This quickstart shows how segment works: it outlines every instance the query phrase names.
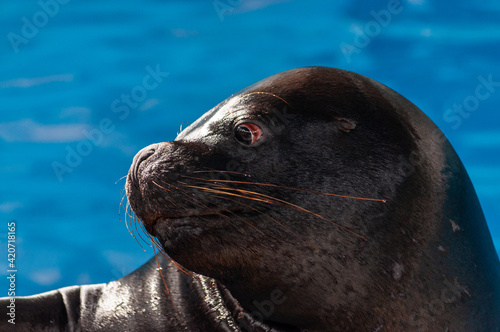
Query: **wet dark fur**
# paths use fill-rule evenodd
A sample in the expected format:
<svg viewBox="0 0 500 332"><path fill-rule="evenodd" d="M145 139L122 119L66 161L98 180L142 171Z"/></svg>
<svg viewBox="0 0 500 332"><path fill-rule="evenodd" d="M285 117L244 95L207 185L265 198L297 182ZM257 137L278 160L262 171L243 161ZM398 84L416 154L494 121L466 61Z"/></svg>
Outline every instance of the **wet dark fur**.
<svg viewBox="0 0 500 332"><path fill-rule="evenodd" d="M102 326L130 330L144 322L151 324L150 329L221 331L255 330L312 331L498 331L500 324L500 267L478 200L465 170L453 149L436 126L416 107L394 91L374 81L356 74L331 68L312 67L293 70L272 76L228 98L179 134L175 141L155 144L144 149L135 157L126 185L129 202L135 214L173 260L189 270L212 278L213 294L202 293L202 276L188 276L161 258L166 285L171 293L169 297L152 263L119 281L90 290L82 287L91 303L109 303L122 288L134 290L120 300L121 306L110 306L124 315L106 314L106 305L98 305L90 312L77 301L68 307L83 310L84 324L92 331ZM246 147L235 139L234 127L241 122L253 122L263 129L263 137L255 147ZM28 319L35 320L34 310L57 295L45 296L44 301L31 299ZM220 299L230 314L217 314L215 299ZM67 307L54 315L65 325L70 318L61 318ZM357 198L337 197L323 193L353 196ZM92 323L89 317L102 317ZM141 307L145 315L136 314ZM153 305L153 298L162 305Z"/></svg>

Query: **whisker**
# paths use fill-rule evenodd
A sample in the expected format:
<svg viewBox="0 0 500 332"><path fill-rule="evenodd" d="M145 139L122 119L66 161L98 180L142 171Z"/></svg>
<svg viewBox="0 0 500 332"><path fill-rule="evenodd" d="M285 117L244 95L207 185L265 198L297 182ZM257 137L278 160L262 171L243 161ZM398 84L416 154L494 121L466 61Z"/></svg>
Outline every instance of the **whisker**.
<svg viewBox="0 0 500 332"><path fill-rule="evenodd" d="M248 205L238 201L229 198L216 195L215 197L221 198L222 199L229 200L238 204L242 205L259 213L270 219L291 233L291 234L300 238L300 236L295 232L277 220L267 215L261 211ZM306 244L319 251L319 249L307 241L303 240ZM264 235L262 232L260 234Z"/></svg>
<svg viewBox="0 0 500 332"><path fill-rule="evenodd" d="M244 218L229 210L225 210L230 213L236 217L244 222L255 230L263 236L265 236L265 234L254 225L248 221Z"/></svg>
<svg viewBox="0 0 500 332"><path fill-rule="evenodd" d="M163 182L161 183L169 187L173 187L173 189L174 189L182 191L183 190L179 188L174 186L171 184L164 181L160 181ZM178 207L178 204L171 199L169 199L167 198L168 203L172 205L173 206ZM155 185L167 191L171 191L171 189L168 189L163 186L160 185L153 181L152 181ZM185 195L187 195L186 193Z"/></svg>
<svg viewBox="0 0 500 332"><path fill-rule="evenodd" d="M226 217L226 216L211 208L201 202L197 199L189 195L186 191L181 188L168 183L164 183L167 185L177 190L182 194L185 196L187 196L186 200L188 200L192 202L195 202L201 206L214 213L214 214L218 214L224 217ZM173 202L169 200L169 202L175 206L177 205ZM185 183L178 181L176 181L182 185Z"/></svg>
<svg viewBox="0 0 500 332"><path fill-rule="evenodd" d="M116 184L120 181L127 177L128 175L128 174L118 179L115 183Z"/></svg>
<svg viewBox="0 0 500 332"><path fill-rule="evenodd" d="M154 181L152 181L152 183L161 188L167 191L172 191L169 189L165 188L162 186L158 184Z"/></svg>
<svg viewBox="0 0 500 332"><path fill-rule="evenodd" d="M149 235L142 222L139 222L136 216L132 216L132 217L134 221L134 226L137 233L142 241L150 246L148 242L142 237L141 233ZM139 229L137 228L137 224L139 224Z"/></svg>
<svg viewBox="0 0 500 332"><path fill-rule="evenodd" d="M157 248L159 253L165 258L171 262L174 266L187 275L195 279L200 280L197 276L195 276L191 273L187 271L178 263L174 260L168 256L164 250L158 248L163 248L160 246L162 245L158 243L158 239L157 241L155 241L156 248Z"/></svg>
<svg viewBox="0 0 500 332"><path fill-rule="evenodd" d="M215 214L219 215L223 217L227 217L227 216L220 212L211 208L210 208L206 205L202 203L198 200L191 197L188 197L191 199ZM224 211L228 212L234 215L253 228L262 235L264 235L263 233L252 224L245 219L233 213L232 211L225 209ZM180 188L174 186L172 187L176 188L181 191L182 194L187 195L189 195L186 193ZM197 217L207 222L209 221L201 216ZM178 181L181 185L185 185L185 183Z"/></svg>
<svg viewBox="0 0 500 332"><path fill-rule="evenodd" d="M163 247L159 241L159 239L155 237L148 233L146 233L151 241L152 242L153 250L157 249L160 254L177 268L184 273L189 276L198 280L200 279L191 273L187 271L178 263L169 256L168 255L163 249ZM155 250L155 254L156 256L156 252Z"/></svg>
<svg viewBox="0 0 500 332"><path fill-rule="evenodd" d="M185 187L200 189L209 192L214 193L218 193L231 196L239 197L252 200L259 201L266 203L273 203L272 201L258 198L254 197L246 196L233 193L230 193L223 191L211 188L196 186L185 184Z"/></svg>
<svg viewBox="0 0 500 332"><path fill-rule="evenodd" d="M221 212L208 207L208 206L202 203L198 200L190 196L189 195L190 200L195 202L212 212L223 217L228 217L222 213ZM234 215L252 227L258 232L262 235L264 235L263 233L252 224L240 216L239 216L228 210L223 210L230 213ZM186 196L188 195L185 191L180 188L177 187L170 184L169 185L178 190L184 195ZM207 222L209 221L201 216L196 216L199 218ZM178 181L181 185L185 185L185 183Z"/></svg>
<svg viewBox="0 0 500 332"><path fill-rule="evenodd" d="M361 197L344 195L328 193L310 190L290 187L283 186L272 184L267 183L249 182L244 181L224 180L207 179L185 176L183 177L208 182L217 182L228 183L241 184L258 185L263 186L274 187L283 189L294 190L303 192L307 192L315 194L319 194L337 197L354 199L370 201L376 201L386 203L387 201L386 199L370 198Z"/></svg>
<svg viewBox="0 0 500 332"><path fill-rule="evenodd" d="M135 238L135 234L132 233L130 229L129 225L127 221L127 216L131 216L128 213L128 209L130 205L127 203L125 206L125 212L124 219L126 226L127 229L130 235L134 238ZM120 223L122 221L121 216L121 208L124 201L126 197L126 194L124 194L120 202L119 211L119 219Z"/></svg>
<svg viewBox="0 0 500 332"><path fill-rule="evenodd" d="M133 219L135 220L135 217L131 215L129 211L130 205L127 201L125 208L124 220L127 230L129 233L136 241L143 250L144 251L146 251L137 238L135 234L132 230L132 226L130 220ZM119 219L120 223L122 221L121 214L121 209L124 201L126 197L126 193L124 193L120 202L119 209ZM141 238L145 244L146 243L147 243L142 237Z"/></svg>
<svg viewBox="0 0 500 332"><path fill-rule="evenodd" d="M184 129L183 127L184 123L188 123L188 127L190 123L189 121L183 121L180 126L179 130L181 130L176 134L179 135Z"/></svg>
<svg viewBox="0 0 500 332"><path fill-rule="evenodd" d="M207 170L205 171L194 171L191 173L226 173L240 175L247 177L251 177L251 175L244 173L230 171L212 170Z"/></svg>
<svg viewBox="0 0 500 332"><path fill-rule="evenodd" d="M263 194L246 190L238 189L228 187L226 188L220 188L220 189L236 191L238 192L260 196L268 199L266 200L260 200L267 203L275 204L277 202L290 206L298 210L303 212L308 213L320 219L327 221L332 224L360 238L367 241L367 239L346 227L332 221L318 214L299 206L289 202L282 200ZM217 193L227 194L231 196L235 196L243 198L255 200L259 200L253 197L228 193L221 190L216 190ZM196 187L202 189L207 189L203 187ZM214 190L209 188L207 190Z"/></svg>
<svg viewBox="0 0 500 332"><path fill-rule="evenodd" d="M181 323L185 326L185 324L179 312L175 303L172 295L163 275L162 268L158 260L158 258L156 252L157 246L156 248L155 242L152 235L150 235L151 241L153 245L153 249L156 262L158 267L158 271L160 272L160 275L166 290L172 303L178 317Z"/></svg>
<svg viewBox="0 0 500 332"><path fill-rule="evenodd" d="M271 197L267 195L262 194L255 192L249 192L257 195L261 195L265 197L270 198L282 203L290 206L300 211L302 211L308 213L328 222L346 231L366 241L367 241L367 239L346 227L339 224L320 215L302 207L286 201Z"/></svg>
<svg viewBox="0 0 500 332"><path fill-rule="evenodd" d="M170 258L164 251L159 249L159 252L168 260L180 270L191 277L192 277L199 280L200 279L188 272L180 265L175 261ZM144 229L144 225L141 223L139 223L142 230L145 233L150 237L156 246L157 249L163 247L157 238L153 237ZM183 189L162 181L162 183L177 190L182 193L182 194L187 196L188 195ZM163 189L170 191L169 189L165 188L162 186L153 181L154 184ZM213 211L218 214L224 216L224 215L213 210L209 208L203 204L199 203L201 205ZM192 200L198 201L192 197L188 197ZM176 205L176 204L172 202L170 200L168 201L174 205Z"/></svg>
<svg viewBox="0 0 500 332"><path fill-rule="evenodd" d="M137 238L134 233L133 230L131 232L132 224L131 220L135 221L134 222L135 231L136 231L139 237L142 241L144 243L151 247L151 245L142 237L141 233L137 227L138 220L136 216L129 212L130 206L131 205L127 202L125 213L125 219L127 220L127 216L128 217L128 221L127 221L126 222L127 228L132 236L143 250L146 251ZM144 228L143 223L139 221L140 229L144 234L147 234L147 232ZM130 226L129 228L129 224L130 222Z"/></svg>

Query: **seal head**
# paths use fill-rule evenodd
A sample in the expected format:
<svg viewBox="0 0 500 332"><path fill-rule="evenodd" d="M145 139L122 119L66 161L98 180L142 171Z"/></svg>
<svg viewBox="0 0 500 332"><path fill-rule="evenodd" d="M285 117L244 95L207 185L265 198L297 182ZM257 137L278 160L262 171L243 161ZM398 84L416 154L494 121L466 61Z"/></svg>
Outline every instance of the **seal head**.
<svg viewBox="0 0 500 332"><path fill-rule="evenodd" d="M398 93L371 79L343 70L321 67L308 67L283 72L259 82L226 99L180 133L175 141L153 144L140 151L135 157L127 179L127 194L131 207L148 232L156 238L170 257L188 269L218 280L244 308L271 326L287 329L332 330L404 330L432 328L462 331L490 331L499 326L499 263L478 200L462 163L442 133L424 113Z"/></svg>

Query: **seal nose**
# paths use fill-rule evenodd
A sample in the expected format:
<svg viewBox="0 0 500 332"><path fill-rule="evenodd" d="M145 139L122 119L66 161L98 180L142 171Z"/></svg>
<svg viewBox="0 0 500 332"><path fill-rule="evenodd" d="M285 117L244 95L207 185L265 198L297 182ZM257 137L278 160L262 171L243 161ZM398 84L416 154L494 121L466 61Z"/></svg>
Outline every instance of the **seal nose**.
<svg viewBox="0 0 500 332"><path fill-rule="evenodd" d="M135 156L132 163L129 173L132 182L137 184L138 178L139 167L142 162L146 160L152 155L154 154L157 149L157 144L153 144L140 150Z"/></svg>

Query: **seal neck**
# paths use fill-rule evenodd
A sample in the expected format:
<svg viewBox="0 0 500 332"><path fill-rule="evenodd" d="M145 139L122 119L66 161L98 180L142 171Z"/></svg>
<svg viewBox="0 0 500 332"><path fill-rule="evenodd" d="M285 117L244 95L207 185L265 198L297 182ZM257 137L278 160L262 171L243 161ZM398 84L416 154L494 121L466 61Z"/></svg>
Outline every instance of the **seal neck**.
<svg viewBox="0 0 500 332"><path fill-rule="evenodd" d="M271 326L255 318L251 313L247 312L231 294L228 289L214 279L196 273L192 273L196 278L193 279L196 286L195 288L205 304L208 314L213 322L217 322L217 328L223 331L240 332L297 332L301 329L283 329Z"/></svg>

